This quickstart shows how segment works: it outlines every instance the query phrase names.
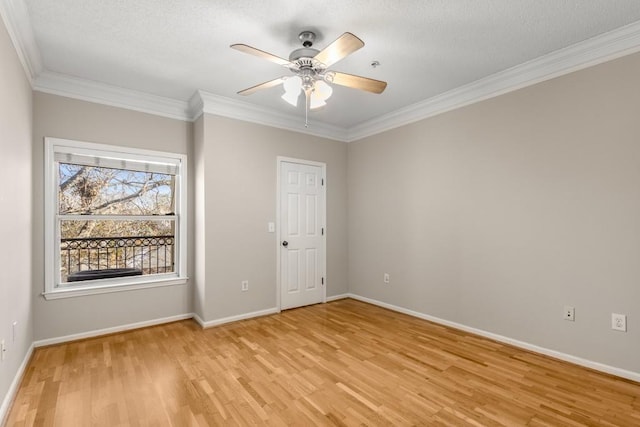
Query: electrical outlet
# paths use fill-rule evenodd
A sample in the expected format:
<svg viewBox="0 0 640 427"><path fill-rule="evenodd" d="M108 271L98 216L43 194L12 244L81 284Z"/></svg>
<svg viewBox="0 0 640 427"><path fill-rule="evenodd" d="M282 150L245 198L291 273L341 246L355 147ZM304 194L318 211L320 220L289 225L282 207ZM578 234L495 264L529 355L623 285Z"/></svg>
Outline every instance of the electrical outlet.
<svg viewBox="0 0 640 427"><path fill-rule="evenodd" d="M248 280L245 280L241 282L241 291L248 291L249 287L249 285Z"/></svg>
<svg viewBox="0 0 640 427"><path fill-rule="evenodd" d="M389 284L390 282L390 275L388 273L384 273L383 277L383 281L385 284Z"/></svg>
<svg viewBox="0 0 640 427"><path fill-rule="evenodd" d="M612 313L612 321L611 328L614 330L625 332L627 331L626 322L626 315L622 314Z"/></svg>
<svg viewBox="0 0 640 427"><path fill-rule="evenodd" d="M5 359L7 349L5 344L5 340L1 340L3 341L0 341L0 361L4 361Z"/></svg>
<svg viewBox="0 0 640 427"><path fill-rule="evenodd" d="M574 307L570 306L564 306L564 312L563 317L564 315L564 320L571 321L575 321L575 311Z"/></svg>

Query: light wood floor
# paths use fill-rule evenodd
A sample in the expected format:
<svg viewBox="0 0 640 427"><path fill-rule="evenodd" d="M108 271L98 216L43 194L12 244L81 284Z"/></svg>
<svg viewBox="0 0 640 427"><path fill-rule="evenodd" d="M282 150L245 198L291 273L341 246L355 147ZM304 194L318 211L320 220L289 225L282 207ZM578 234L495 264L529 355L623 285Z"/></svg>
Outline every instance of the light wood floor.
<svg viewBox="0 0 640 427"><path fill-rule="evenodd" d="M203 330L190 320L66 344L36 349L8 419L8 426L36 425L79 426L300 425L425 425L640 426L640 384L609 376L448 328L352 300L343 300Z"/></svg>

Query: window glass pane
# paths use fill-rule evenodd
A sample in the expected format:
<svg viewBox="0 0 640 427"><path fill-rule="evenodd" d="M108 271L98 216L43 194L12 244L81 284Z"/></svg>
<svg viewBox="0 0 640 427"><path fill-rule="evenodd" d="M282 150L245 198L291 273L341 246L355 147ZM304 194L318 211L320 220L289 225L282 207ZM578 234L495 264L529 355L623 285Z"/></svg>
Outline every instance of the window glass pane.
<svg viewBox="0 0 640 427"><path fill-rule="evenodd" d="M60 229L62 239L77 238L123 237L156 236L164 236L169 235L173 236L174 232L174 221L170 219L164 219L163 218L148 220L60 220Z"/></svg>
<svg viewBox="0 0 640 427"><path fill-rule="evenodd" d="M66 214L133 215L166 215L174 212L175 176L166 174L80 165L65 163L58 163L58 177L59 187L58 196L59 214Z"/></svg>
<svg viewBox="0 0 640 427"><path fill-rule="evenodd" d="M103 278L107 276L86 277L86 271L102 270L106 273L117 273L122 269L128 275L142 275L171 273L175 272L175 224L173 220L157 220L60 220L61 237L60 244L60 279L61 283L85 280L89 278Z"/></svg>

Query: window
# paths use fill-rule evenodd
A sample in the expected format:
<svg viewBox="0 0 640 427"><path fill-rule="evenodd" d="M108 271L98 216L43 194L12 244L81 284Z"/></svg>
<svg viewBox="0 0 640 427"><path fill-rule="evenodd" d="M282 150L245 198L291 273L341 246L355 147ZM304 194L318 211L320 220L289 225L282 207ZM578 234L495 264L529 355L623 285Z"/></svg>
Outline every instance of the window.
<svg viewBox="0 0 640 427"><path fill-rule="evenodd" d="M181 155L51 138L45 138L46 153L45 198L46 281L44 294L47 299L184 283L186 278L186 156Z"/></svg>

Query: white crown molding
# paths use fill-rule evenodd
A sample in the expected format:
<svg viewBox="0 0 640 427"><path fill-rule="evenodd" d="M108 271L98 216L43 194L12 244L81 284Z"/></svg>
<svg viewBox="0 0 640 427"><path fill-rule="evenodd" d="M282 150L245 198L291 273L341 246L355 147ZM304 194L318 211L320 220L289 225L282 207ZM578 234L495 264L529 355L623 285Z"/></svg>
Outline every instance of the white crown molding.
<svg viewBox="0 0 640 427"><path fill-rule="evenodd" d="M0 15L6 27L20 61L29 80L32 85L36 76L42 72L43 68L40 52L35 41L35 36L31 24L26 4L21 0L0 0Z"/></svg>
<svg viewBox="0 0 640 427"><path fill-rule="evenodd" d="M452 90L360 124L349 129L348 142L354 141L475 103L592 66L640 51L640 22L636 22L553 52L528 62L521 64Z"/></svg>
<svg viewBox="0 0 640 427"><path fill-rule="evenodd" d="M83 79L44 70L35 80L33 86L34 90L38 91L96 103L118 107L151 114L181 120L191 120L188 109L189 106L187 102L159 96Z"/></svg>
<svg viewBox="0 0 640 427"><path fill-rule="evenodd" d="M22 64L34 90L181 120L193 121L204 112L217 115L345 142L356 141L386 131L513 91L626 55L640 51L640 22L636 22L589 39L428 99L356 125L348 129L321 123L313 123L307 129L299 117L274 111L267 108L198 90L189 101L176 100L51 72L43 68L41 56L36 44L27 9L23 0L0 0L0 12Z"/></svg>
<svg viewBox="0 0 640 427"><path fill-rule="evenodd" d="M96 103L118 107L185 121L194 121L203 113L211 114L298 132L342 141L346 141L347 133L346 129L320 123L313 123L309 128L305 128L299 117L276 112L269 109L244 102L198 90L189 101L182 101L141 92L48 71L42 71L32 84L35 91L53 94Z"/></svg>
<svg viewBox="0 0 640 427"><path fill-rule="evenodd" d="M187 112L189 116L191 121L196 121L197 118L204 113L204 101L201 95L201 91L196 91L193 96L189 99L188 104Z"/></svg>
<svg viewBox="0 0 640 427"><path fill-rule="evenodd" d="M202 112L283 129L331 139L345 142L348 135L347 129L322 123L314 122L306 128L300 117L277 112L267 108L198 90L189 102L192 120L197 118Z"/></svg>

